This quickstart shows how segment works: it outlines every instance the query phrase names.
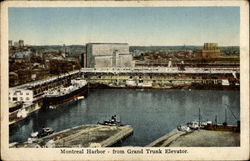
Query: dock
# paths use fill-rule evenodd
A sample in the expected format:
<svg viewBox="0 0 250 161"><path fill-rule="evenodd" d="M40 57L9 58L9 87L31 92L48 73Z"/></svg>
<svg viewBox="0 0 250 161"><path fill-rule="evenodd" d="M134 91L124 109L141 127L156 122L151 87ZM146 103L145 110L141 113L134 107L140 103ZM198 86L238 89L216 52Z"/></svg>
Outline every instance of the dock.
<svg viewBox="0 0 250 161"><path fill-rule="evenodd" d="M240 134L239 132L229 131L224 131L206 130L202 129L198 130L195 130L191 132L187 132L179 131L175 128L174 130L158 139L147 145L149 147L227 147L240 146Z"/></svg>
<svg viewBox="0 0 250 161"><path fill-rule="evenodd" d="M147 145L145 146L148 147L166 147L172 142L182 135L184 135L187 133L185 132L176 130L178 129L173 129L172 131L163 136L158 139Z"/></svg>
<svg viewBox="0 0 250 161"><path fill-rule="evenodd" d="M28 148L50 148L73 147L107 147L111 146L120 141L133 134L133 129L130 125L118 126L93 125L81 125L83 126L79 126L54 133L51 135L42 138L36 139L30 139L26 142L23 143L11 144L10 148L21 148L19 147Z"/></svg>

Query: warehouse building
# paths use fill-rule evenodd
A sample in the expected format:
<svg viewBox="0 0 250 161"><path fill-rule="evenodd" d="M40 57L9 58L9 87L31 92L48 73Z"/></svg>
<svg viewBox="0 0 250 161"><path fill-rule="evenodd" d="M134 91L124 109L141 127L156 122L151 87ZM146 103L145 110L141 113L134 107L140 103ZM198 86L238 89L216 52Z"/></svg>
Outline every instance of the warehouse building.
<svg viewBox="0 0 250 161"><path fill-rule="evenodd" d="M126 43L90 43L86 44L86 54L85 59L88 60L84 62L87 64L83 65L89 68L93 68L112 67L134 67L135 62L133 60L132 54L129 53L129 45Z"/></svg>

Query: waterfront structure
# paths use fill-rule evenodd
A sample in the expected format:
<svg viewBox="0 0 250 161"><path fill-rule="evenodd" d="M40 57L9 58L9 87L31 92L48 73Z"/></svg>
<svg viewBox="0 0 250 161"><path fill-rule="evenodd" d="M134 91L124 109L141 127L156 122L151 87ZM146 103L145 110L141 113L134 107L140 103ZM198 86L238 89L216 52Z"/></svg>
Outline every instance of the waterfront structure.
<svg viewBox="0 0 250 161"><path fill-rule="evenodd" d="M198 50L197 56L201 58L218 58L220 55L220 50L217 43L204 43L203 49L199 51Z"/></svg>
<svg viewBox="0 0 250 161"><path fill-rule="evenodd" d="M14 88L10 88L9 91L9 102L13 103L22 102L23 102L27 104L31 104L33 101L33 92L32 90L24 89Z"/></svg>
<svg viewBox="0 0 250 161"><path fill-rule="evenodd" d="M87 61L87 65L85 65L89 68L93 68L112 67L134 67L135 63L133 60L132 54L129 53L129 45L126 43L89 43L87 44L86 45Z"/></svg>
<svg viewBox="0 0 250 161"><path fill-rule="evenodd" d="M168 68L164 67L150 68L140 68L100 68L99 69L93 68L82 68L81 71L86 77L90 84L100 84L105 85L111 87L123 87L130 86L128 87L149 88L183 88L218 89L227 89L225 88L239 89L240 84L239 68L185 68L185 70L181 70L177 67ZM229 85L222 84L222 79L224 79L226 78L229 83Z"/></svg>

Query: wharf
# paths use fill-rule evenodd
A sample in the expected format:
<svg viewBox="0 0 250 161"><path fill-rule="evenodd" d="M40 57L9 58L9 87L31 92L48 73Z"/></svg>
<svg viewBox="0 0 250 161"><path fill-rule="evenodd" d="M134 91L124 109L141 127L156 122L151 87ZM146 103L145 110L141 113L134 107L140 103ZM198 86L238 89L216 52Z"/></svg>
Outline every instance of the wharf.
<svg viewBox="0 0 250 161"><path fill-rule="evenodd" d="M173 129L173 130L165 135L154 141L146 146L147 147L166 147L172 142L182 135L184 135L187 133L185 132L176 130L178 129Z"/></svg>
<svg viewBox="0 0 250 161"><path fill-rule="evenodd" d="M191 132L185 132L179 131L176 129L164 136L156 140L148 145L146 146L153 147L225 147L236 146L240 146L240 134L239 132L229 131L223 131L205 130L201 129L199 130L195 130Z"/></svg>
<svg viewBox="0 0 250 161"><path fill-rule="evenodd" d="M109 147L131 135L132 135L133 131L133 129L130 125L118 126L93 125L81 125L83 126L78 126L73 128L64 130L42 138L37 139L31 142L28 141L24 143L19 143L11 146L11 147L15 147L20 148L18 147L30 148L34 147L49 148L72 147Z"/></svg>

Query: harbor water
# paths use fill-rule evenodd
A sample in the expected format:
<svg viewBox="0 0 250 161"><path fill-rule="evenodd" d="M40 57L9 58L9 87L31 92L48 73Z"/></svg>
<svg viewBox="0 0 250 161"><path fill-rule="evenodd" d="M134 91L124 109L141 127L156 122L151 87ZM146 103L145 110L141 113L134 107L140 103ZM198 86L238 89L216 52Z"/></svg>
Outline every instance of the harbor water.
<svg viewBox="0 0 250 161"><path fill-rule="evenodd" d="M116 114L118 120L121 120L123 124L130 124L134 129L134 134L122 142L117 146L144 146L164 135L179 125L184 124L191 121L198 120L199 116L199 107L201 112L201 119L204 121L214 121L217 114L217 122L222 123L227 120L228 124L236 125L237 120L232 116L232 111L237 118L240 119L240 91L226 91L204 90L138 90L116 89L92 89L87 98L69 103L55 109L47 110L41 110L34 113L25 120L18 123L10 128L10 135L9 142L24 142L29 138L31 133L37 131L43 127L52 127L56 132L76 126L86 124L95 124L99 121L110 119L112 115Z"/></svg>

